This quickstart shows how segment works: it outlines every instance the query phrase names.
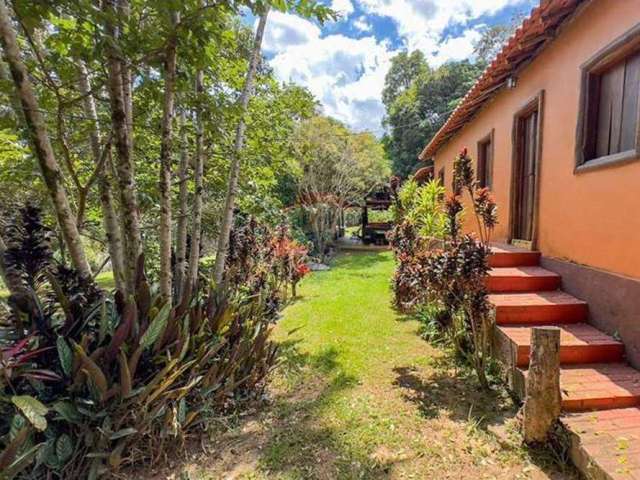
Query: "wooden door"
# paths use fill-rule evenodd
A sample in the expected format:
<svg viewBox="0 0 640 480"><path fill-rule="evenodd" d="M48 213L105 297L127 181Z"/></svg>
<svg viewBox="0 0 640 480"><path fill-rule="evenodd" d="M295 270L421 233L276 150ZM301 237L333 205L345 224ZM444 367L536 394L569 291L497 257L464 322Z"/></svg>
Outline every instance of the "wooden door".
<svg viewBox="0 0 640 480"><path fill-rule="evenodd" d="M532 242L534 231L534 212L536 201L536 181L538 157L538 116L540 112L536 109L521 116L517 121L516 162L515 166L514 203L514 217L512 238L515 243L522 242Z"/></svg>

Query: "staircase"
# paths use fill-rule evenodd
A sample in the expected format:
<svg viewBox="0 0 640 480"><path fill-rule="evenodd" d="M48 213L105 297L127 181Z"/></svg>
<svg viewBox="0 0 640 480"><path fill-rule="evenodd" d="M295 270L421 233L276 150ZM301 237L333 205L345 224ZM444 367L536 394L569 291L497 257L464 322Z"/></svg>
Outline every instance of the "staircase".
<svg viewBox="0 0 640 480"><path fill-rule="evenodd" d="M560 376L563 416L562 420L572 439L572 457L577 466L590 478L605 479L640 479L640 379L640 373L625 361L623 343L588 324L588 304L560 290L561 276L539 267L540 253L505 245L493 246L490 261L492 269L487 280L487 287L491 293L489 299L496 309L496 348L500 357L510 368L510 387L523 399L529 361L531 330L534 326L549 325L556 326L561 330L560 349Z"/></svg>

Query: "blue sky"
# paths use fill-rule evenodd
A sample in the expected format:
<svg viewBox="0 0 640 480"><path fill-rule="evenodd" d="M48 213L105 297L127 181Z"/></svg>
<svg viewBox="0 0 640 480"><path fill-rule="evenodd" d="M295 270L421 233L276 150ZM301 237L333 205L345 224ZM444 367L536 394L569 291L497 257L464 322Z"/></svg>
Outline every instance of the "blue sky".
<svg viewBox="0 0 640 480"><path fill-rule="evenodd" d="M386 73L392 57L402 50L422 50L432 66L437 66L449 60L471 58L474 42L486 26L509 22L516 15L529 12L537 4L538 0L331 0L331 7L342 14L340 20L322 25L290 14L275 12L270 14L264 41L264 53L280 79L307 86L318 99L325 114L341 120L357 131L369 130L381 136L384 108L380 99Z"/></svg>

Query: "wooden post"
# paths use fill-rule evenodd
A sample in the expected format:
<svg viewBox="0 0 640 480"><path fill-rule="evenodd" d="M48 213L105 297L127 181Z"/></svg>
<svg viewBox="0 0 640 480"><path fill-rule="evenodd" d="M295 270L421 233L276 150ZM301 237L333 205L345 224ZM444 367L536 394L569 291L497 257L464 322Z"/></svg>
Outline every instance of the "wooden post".
<svg viewBox="0 0 640 480"><path fill-rule="evenodd" d="M526 394L524 406L524 441L528 444L544 443L547 439L549 431L559 417L561 406L561 398L559 378L560 357L559 353L560 345L560 330L555 327L533 327L531 337L530 363L526 386Z"/></svg>

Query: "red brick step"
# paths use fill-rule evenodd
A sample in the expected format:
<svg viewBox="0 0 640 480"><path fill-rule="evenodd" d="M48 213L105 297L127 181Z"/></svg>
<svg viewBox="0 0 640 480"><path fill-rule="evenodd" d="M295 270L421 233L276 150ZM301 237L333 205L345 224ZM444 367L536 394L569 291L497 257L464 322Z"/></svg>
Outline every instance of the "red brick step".
<svg viewBox="0 0 640 480"><path fill-rule="evenodd" d="M550 291L558 289L561 283L561 278L558 274L537 266L531 266L527 267L509 267L493 268L489 273L486 284L489 291L494 293L517 292Z"/></svg>
<svg viewBox="0 0 640 480"><path fill-rule="evenodd" d="M560 370L560 382L562 397L562 407L565 412L581 412L595 410L604 410L626 408L640 405L640 372L625 363L591 363L585 364L562 366ZM527 373L526 369L517 369L518 374L523 377L517 382L525 385Z"/></svg>
<svg viewBox="0 0 640 480"><path fill-rule="evenodd" d="M510 367L510 384L516 394L524 398L530 351L531 328L537 325L555 325L561 329L560 350L560 381L563 415L561 419L570 434L571 446L571 457L578 468L590 478L607 479L627 478L640 480L640 372L623 362L624 344L585 323L588 317L588 304L556 289L560 287L560 277L539 267L540 253L528 251L508 245L495 245L489 260L492 269L486 283L491 294L489 299L496 309L496 349Z"/></svg>
<svg viewBox="0 0 640 480"><path fill-rule="evenodd" d="M562 365L571 364L597 363L606 362L621 362L624 354L624 345L601 331L585 323L574 324L558 325L561 334L560 343L560 361ZM528 365L531 345L531 330L533 326L498 326L497 332L507 344L517 367L524 367Z"/></svg>
<svg viewBox="0 0 640 480"><path fill-rule="evenodd" d="M527 250L509 245L500 244L491 246L492 254L489 258L491 268L515 267L522 266L535 266L539 265L540 256L540 252Z"/></svg>
<svg viewBox="0 0 640 480"><path fill-rule="evenodd" d="M589 478L608 479L612 478L640 479L640 423L640 407L626 408L584 413L569 413L560 419L569 432L572 457L578 468L587 474Z"/></svg>
<svg viewBox="0 0 640 480"><path fill-rule="evenodd" d="M489 301L496 307L496 321L498 325L519 324L532 324L545 325L562 324L583 322L587 320L588 310L587 303L561 291L557 290L548 292L495 294L489 295Z"/></svg>

